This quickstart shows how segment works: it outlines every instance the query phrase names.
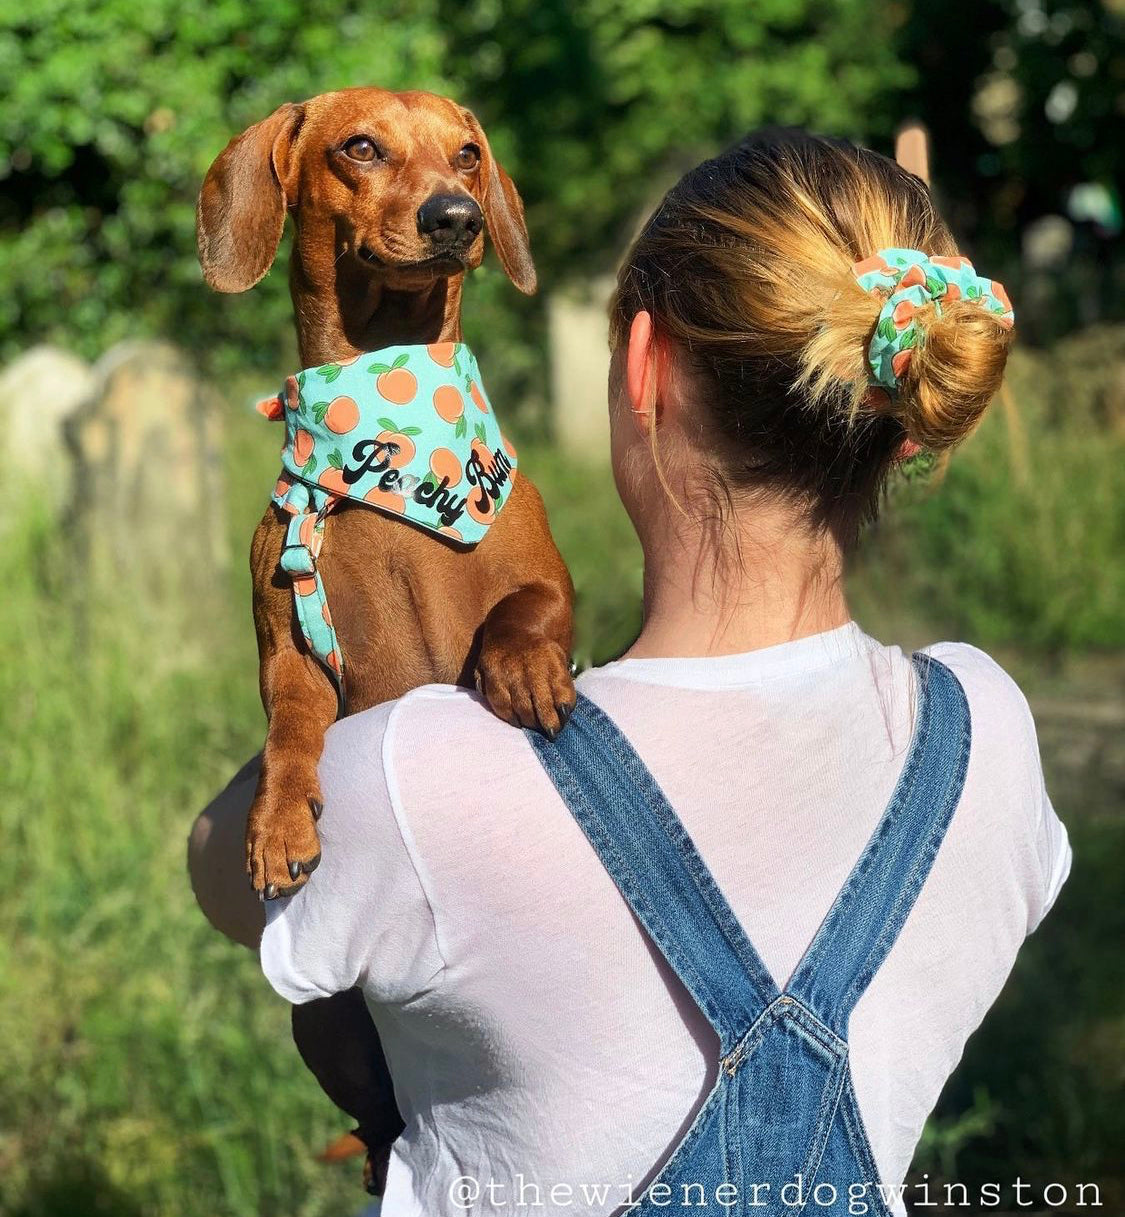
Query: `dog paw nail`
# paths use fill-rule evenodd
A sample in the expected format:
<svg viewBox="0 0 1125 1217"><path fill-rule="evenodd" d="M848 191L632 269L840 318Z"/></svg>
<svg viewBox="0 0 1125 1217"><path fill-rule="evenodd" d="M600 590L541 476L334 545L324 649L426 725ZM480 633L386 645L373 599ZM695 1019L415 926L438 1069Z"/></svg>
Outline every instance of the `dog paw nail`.
<svg viewBox="0 0 1125 1217"><path fill-rule="evenodd" d="M324 806L320 800L310 799L309 802L314 820L319 820L323 814Z"/></svg>
<svg viewBox="0 0 1125 1217"><path fill-rule="evenodd" d="M288 868L291 879L296 880L301 872L301 864L296 861L292 861L288 864Z"/></svg>
<svg viewBox="0 0 1125 1217"><path fill-rule="evenodd" d="M277 895L277 887L275 883L268 883L264 891L264 899L269 900L273 900Z"/></svg>

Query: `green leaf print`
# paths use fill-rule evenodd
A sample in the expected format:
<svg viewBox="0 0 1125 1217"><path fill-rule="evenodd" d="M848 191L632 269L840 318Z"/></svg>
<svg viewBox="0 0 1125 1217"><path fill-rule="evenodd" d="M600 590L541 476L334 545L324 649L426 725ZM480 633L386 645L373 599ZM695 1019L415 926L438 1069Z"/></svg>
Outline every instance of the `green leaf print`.
<svg viewBox="0 0 1125 1217"><path fill-rule="evenodd" d="M396 370L406 365L409 360L409 355L405 352L396 357L391 366L392 370Z"/></svg>
<svg viewBox="0 0 1125 1217"><path fill-rule="evenodd" d="M474 428L474 432L477 438L483 442L486 442L486 431L483 423L477 423Z"/></svg>
<svg viewBox="0 0 1125 1217"><path fill-rule="evenodd" d="M343 460L341 451L337 448L327 455L327 460L330 466L338 470L343 469Z"/></svg>
<svg viewBox="0 0 1125 1217"><path fill-rule="evenodd" d="M457 438L461 438L467 433L467 422L465 417L462 413L457 419L455 427L455 435Z"/></svg>
<svg viewBox="0 0 1125 1217"><path fill-rule="evenodd" d="M899 341L899 346L901 350L911 349L917 345L918 333L917 329L912 327L903 333Z"/></svg>
<svg viewBox="0 0 1125 1217"><path fill-rule="evenodd" d="M386 417L377 418L377 421L382 428L387 431L398 432L399 430L394 421Z"/></svg>
<svg viewBox="0 0 1125 1217"><path fill-rule="evenodd" d="M422 428L415 426L406 426L398 433L408 436L418 435L422 433Z"/></svg>
<svg viewBox="0 0 1125 1217"><path fill-rule="evenodd" d="M298 389L303 391L305 384L307 372L302 370L297 377Z"/></svg>
<svg viewBox="0 0 1125 1217"><path fill-rule="evenodd" d="M342 366L337 363L329 363L317 369L318 373L322 376L327 383L331 383L337 379L342 373Z"/></svg>
<svg viewBox="0 0 1125 1217"><path fill-rule="evenodd" d="M315 456L310 456L309 459L302 468L301 473L305 476L311 476L315 471L317 467L317 460Z"/></svg>
<svg viewBox="0 0 1125 1217"><path fill-rule="evenodd" d="M323 423L324 419L329 408L330 403L326 401L317 402L313 407L313 412L315 420L318 424Z"/></svg>
<svg viewBox="0 0 1125 1217"><path fill-rule="evenodd" d="M896 331L894 323L891 318L884 318L877 329L880 337L887 341L892 341L895 335Z"/></svg>
<svg viewBox="0 0 1125 1217"><path fill-rule="evenodd" d="M456 375L460 378L463 374L459 359L455 353L453 361L453 367Z"/></svg>
<svg viewBox="0 0 1125 1217"><path fill-rule="evenodd" d="M368 372L379 375L386 373L392 370L391 366L383 363L374 363L367 368Z"/></svg>
<svg viewBox="0 0 1125 1217"><path fill-rule="evenodd" d="M927 292L932 296L939 296L944 294L946 289L943 281L934 277L927 278L925 287Z"/></svg>

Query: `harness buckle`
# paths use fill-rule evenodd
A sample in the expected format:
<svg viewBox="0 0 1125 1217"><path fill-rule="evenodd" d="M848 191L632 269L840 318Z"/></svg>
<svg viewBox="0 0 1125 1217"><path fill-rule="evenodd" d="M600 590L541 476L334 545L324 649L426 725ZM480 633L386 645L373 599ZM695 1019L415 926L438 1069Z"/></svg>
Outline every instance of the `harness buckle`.
<svg viewBox="0 0 1125 1217"><path fill-rule="evenodd" d="M317 559L311 547L301 542L285 545L282 550L279 561L282 570L295 577L310 576L316 574Z"/></svg>

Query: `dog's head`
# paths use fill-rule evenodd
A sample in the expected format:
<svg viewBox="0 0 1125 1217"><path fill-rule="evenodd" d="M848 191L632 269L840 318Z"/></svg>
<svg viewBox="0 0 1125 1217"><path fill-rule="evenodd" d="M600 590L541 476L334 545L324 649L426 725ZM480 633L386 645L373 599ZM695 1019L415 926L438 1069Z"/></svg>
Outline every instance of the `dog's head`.
<svg viewBox="0 0 1125 1217"><path fill-rule="evenodd" d="M288 103L232 140L207 171L197 209L197 247L205 279L215 290L241 293L264 277L276 255L287 211L293 214L302 243L316 246L311 254L337 266L347 258L349 271L376 277L391 289L420 290L437 280L459 275L481 264L486 226L506 273L522 292L533 293L536 282L521 201L513 183L493 156L480 123L470 111L443 97L423 92L396 93L374 88L355 88L321 95L299 104Z"/></svg>

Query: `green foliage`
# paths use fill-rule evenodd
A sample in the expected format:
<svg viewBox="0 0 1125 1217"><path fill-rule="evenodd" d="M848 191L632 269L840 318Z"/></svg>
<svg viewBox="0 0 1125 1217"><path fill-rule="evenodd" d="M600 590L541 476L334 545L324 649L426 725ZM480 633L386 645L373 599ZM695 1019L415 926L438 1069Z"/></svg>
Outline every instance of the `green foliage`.
<svg viewBox="0 0 1125 1217"><path fill-rule="evenodd" d="M894 52L895 13L867 0L845 0L828 6L818 0L770 0L750 6L739 0L512 0L474 5L471 13L454 0L443 4L444 24L458 29L458 45L472 69L458 80L514 171L524 194L538 254L551 274L565 275L577 264L604 271L606 250L616 249L664 179L750 128L768 122L806 124L830 131L888 136L887 97L914 77Z"/></svg>
<svg viewBox="0 0 1125 1217"><path fill-rule="evenodd" d="M1072 337L1045 353L1018 351L1012 359L1010 398L1000 397L978 432L956 453L943 475L894 489L885 519L866 537L853 578L853 602L861 619L868 611L885 620L889 612L950 631L986 647L1012 645L1044 651L1118 648L1125 644L1125 518L1125 418L1118 380L1125 358L1125 330L1105 327Z"/></svg>
<svg viewBox="0 0 1125 1217"><path fill-rule="evenodd" d="M604 258L675 156L693 156L763 120L806 122L839 130L885 132L885 92L909 79L873 0L853 0L828 7L816 0L777 0L765 5L547 0L463 4L430 0L364 6L344 0L225 0L199 8L169 0L47 0L34 6L1 0L0 74L9 83L0 130L0 171L6 178L0 218L0 359L35 341L54 340L93 357L126 333L171 334L212 364L273 366L292 340L284 254L263 284L245 297L217 297L202 285L194 250L194 203L205 169L230 138L284 101L355 84L433 88L476 103L500 156L524 190L544 285ZM509 355L493 389L535 405L543 379L543 323L539 307L518 297L493 266L472 288L468 336L485 350L502 342Z"/></svg>
<svg viewBox="0 0 1125 1217"><path fill-rule="evenodd" d="M1046 343L1094 320L1122 319L1121 183L1125 178L1125 148L1119 135L1121 82L1125 69L1125 23L1120 5L1076 0L945 0L940 4L911 3L899 40L900 53L917 68L913 83L893 100L896 116L920 116L931 130L935 151L936 191L940 205L977 261L1004 282L1016 302L1022 339ZM1118 210L1117 232L1083 221L1075 225L1073 247L1064 265L1051 267L1041 283L1034 281L1020 261L1020 230L1043 215L1067 215L1070 190L1082 182L1106 189Z"/></svg>
<svg viewBox="0 0 1125 1217"><path fill-rule="evenodd" d="M1118 876L1125 852L1125 830L1112 811L1120 803L1120 780L1108 766L1061 764L1063 749L1057 745L1044 749L1048 781L1054 803L1067 823L1074 853L1073 871L1047 921L1025 945L1004 992L968 1045L961 1065L946 1088L914 1163L914 1174L929 1170L932 1180L964 1182L973 1194L983 1183L1001 1181L1008 1187L1017 1175L1041 1185L1056 1180L1066 1185L1073 1202L1078 1181L1097 1183L1106 1212L1121 1212L1125 1197L1119 1146L1125 1141L1125 1111L1120 1103L1121 1045L1125 1040L1125 998L1116 961L1125 927ZM1120 689L1120 669L1084 679L1112 694Z"/></svg>
<svg viewBox="0 0 1125 1217"><path fill-rule="evenodd" d="M445 48L432 5L410 3L373 6L315 0L223 0L200 7L169 0L103 0L94 6L71 0L48 0L33 6L4 0L0 13L0 73L7 83L0 134L0 165L8 166L0 220L0 329L5 357L34 341L55 340L92 357L124 333L163 333L218 361L264 364L275 361L291 327L284 258L251 297L216 297L203 286L194 253L194 204L206 168L229 139L285 101L348 85L376 82L392 87L450 87L440 67Z"/></svg>
<svg viewBox="0 0 1125 1217"><path fill-rule="evenodd" d="M316 1167L312 1152L343 1129L340 1118L300 1073L289 1039L286 1005L264 990L254 956L221 940L196 909L183 866L189 818L257 746L261 712L255 704L253 643L232 595L220 620L142 632L135 607L107 592L95 606L76 598L67 545L49 522L24 519L8 551L13 560L0 601L0 825L20 876L0 892L0 1036L8 1054L0 1085L0 1211L13 1217L244 1217L251 1213L337 1214L355 1199L355 1179Z"/></svg>

